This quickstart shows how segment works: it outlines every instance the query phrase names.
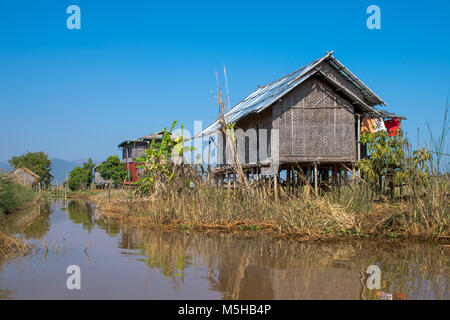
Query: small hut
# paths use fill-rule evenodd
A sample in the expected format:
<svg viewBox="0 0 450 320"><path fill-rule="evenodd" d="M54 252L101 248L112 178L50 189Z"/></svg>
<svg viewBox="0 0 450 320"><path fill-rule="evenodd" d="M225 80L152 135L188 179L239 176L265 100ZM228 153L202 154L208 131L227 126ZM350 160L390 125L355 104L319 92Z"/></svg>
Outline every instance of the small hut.
<svg viewBox="0 0 450 320"><path fill-rule="evenodd" d="M331 52L303 67L267 85L261 86L225 114L225 120L235 123L239 160L245 173L258 179L262 176L273 175L278 180L282 171L286 184L293 185L306 181L314 184L316 189L319 181L338 181L345 171L352 168L356 162L360 160L365 147L360 144L361 118L405 119L392 113L374 107L387 104L333 56ZM220 122L216 121L201 133L201 136L217 135L216 151L218 166L215 170L215 174L221 183L225 179L236 179L229 145L225 136L221 131Z"/></svg>
<svg viewBox="0 0 450 320"><path fill-rule="evenodd" d="M103 162L102 162L94 168L94 182L95 186L97 189L101 189L106 188L109 184L109 180L104 179L100 174L98 171L98 169Z"/></svg>
<svg viewBox="0 0 450 320"><path fill-rule="evenodd" d="M36 174L30 170L24 167L18 167L13 170L13 171L9 173L9 176L16 182L21 185L33 188L37 188L39 184L39 181L40 177Z"/></svg>

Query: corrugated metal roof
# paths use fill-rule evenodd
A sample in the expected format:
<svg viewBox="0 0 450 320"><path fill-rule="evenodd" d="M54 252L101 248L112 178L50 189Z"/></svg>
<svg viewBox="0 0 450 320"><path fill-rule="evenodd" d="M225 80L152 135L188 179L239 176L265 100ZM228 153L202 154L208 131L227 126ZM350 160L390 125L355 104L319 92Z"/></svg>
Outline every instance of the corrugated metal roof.
<svg viewBox="0 0 450 320"><path fill-rule="evenodd" d="M151 141L152 140L161 140L163 135L164 130L159 132L144 136L133 140L126 140L122 142L118 145L118 148L124 147L125 145L136 142L137 143L145 143L149 144ZM170 132L168 133L171 135L172 139L175 139L179 137L179 136Z"/></svg>
<svg viewBox="0 0 450 320"><path fill-rule="evenodd" d="M234 122L251 113L258 113L264 110L304 81L314 74L315 67L325 60L331 60L330 65L343 75L347 79L353 83L362 93L369 103L373 105L378 104L386 104L336 59L331 56L333 51L301 68L279 79L264 86L260 87L225 114L225 120ZM212 134L219 130L220 123L217 120L203 131L198 137Z"/></svg>
<svg viewBox="0 0 450 320"><path fill-rule="evenodd" d="M386 105L386 103L371 90L358 78L339 61L334 57L330 55L328 61L333 68L334 68L343 76L354 85L355 85L362 94L367 103L371 106L378 105Z"/></svg>
<svg viewBox="0 0 450 320"><path fill-rule="evenodd" d="M381 110L377 109L378 114L376 114L372 113L371 115L375 116L373 117L381 116L383 119L388 118L396 118L405 120L407 118L397 115L398 114L388 112L384 110ZM368 115L370 115L369 113Z"/></svg>

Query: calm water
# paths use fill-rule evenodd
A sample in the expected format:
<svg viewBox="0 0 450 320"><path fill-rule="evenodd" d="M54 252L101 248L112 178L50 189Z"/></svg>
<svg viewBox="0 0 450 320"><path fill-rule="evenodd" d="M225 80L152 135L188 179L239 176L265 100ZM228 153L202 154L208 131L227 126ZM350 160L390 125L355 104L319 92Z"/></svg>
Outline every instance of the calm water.
<svg viewBox="0 0 450 320"><path fill-rule="evenodd" d="M380 299L382 292L393 295L393 299L450 299L450 250L449 246L417 244L404 245L359 243L349 244L302 244L273 239L240 235L183 233L144 232L131 228L124 228L105 222L91 204L78 201L65 202L60 201L40 206L9 216L7 223L10 230L20 234L37 248L33 255L0 265L0 298L7 299ZM66 285L68 265L78 265L81 270L81 290L68 290ZM366 269L371 265L378 265L380 269L380 289L368 289ZM42 240L49 246L48 253L44 248Z"/></svg>

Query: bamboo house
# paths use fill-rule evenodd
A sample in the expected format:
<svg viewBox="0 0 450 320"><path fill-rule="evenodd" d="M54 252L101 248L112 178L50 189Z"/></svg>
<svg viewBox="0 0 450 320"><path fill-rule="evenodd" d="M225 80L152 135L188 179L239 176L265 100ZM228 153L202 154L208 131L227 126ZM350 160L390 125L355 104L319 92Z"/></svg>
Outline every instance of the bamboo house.
<svg viewBox="0 0 450 320"><path fill-rule="evenodd" d="M275 81L260 87L223 115L225 120L234 123L237 140L237 150L241 151L239 161L246 175L257 180L269 176L284 177L285 184L294 185L307 181L313 184L316 188L321 181L337 183L346 172L351 171L355 164L365 153L365 148L360 144L361 122L365 118L388 119L405 119L397 115L378 108L386 106L385 102L331 54L327 52L325 56ZM221 121L217 120L202 132L201 136L209 136L216 144L217 164L214 173L220 183L237 179L230 154L232 151L221 128Z"/></svg>

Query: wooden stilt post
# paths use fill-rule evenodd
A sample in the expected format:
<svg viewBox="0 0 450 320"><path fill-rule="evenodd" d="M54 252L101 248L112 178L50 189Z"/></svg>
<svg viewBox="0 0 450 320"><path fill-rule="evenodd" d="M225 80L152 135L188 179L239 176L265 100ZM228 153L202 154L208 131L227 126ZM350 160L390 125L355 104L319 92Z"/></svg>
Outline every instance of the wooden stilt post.
<svg viewBox="0 0 450 320"><path fill-rule="evenodd" d="M208 175L209 177L210 167L210 161L211 145L211 136L209 137L208 150L208 165L207 167Z"/></svg>
<svg viewBox="0 0 450 320"><path fill-rule="evenodd" d="M318 175L317 164L318 163L314 162L314 185L315 193L318 194Z"/></svg>
<svg viewBox="0 0 450 320"><path fill-rule="evenodd" d="M336 184L337 184L337 169L335 164L333 167L333 179L334 179L333 183Z"/></svg>
<svg viewBox="0 0 450 320"><path fill-rule="evenodd" d="M286 181L288 193L290 193L291 176L291 171L289 167L286 170Z"/></svg>
<svg viewBox="0 0 450 320"><path fill-rule="evenodd" d="M274 197L275 201L278 201L278 180L279 172L278 167L274 167Z"/></svg>
<svg viewBox="0 0 450 320"><path fill-rule="evenodd" d="M231 173L228 172L227 175L227 180L228 178L227 185L228 183L227 190L227 198L231 197L230 196L231 188Z"/></svg>
<svg viewBox="0 0 450 320"><path fill-rule="evenodd" d="M357 161L359 162L361 159L361 117L358 113L357 118ZM360 176L360 170L358 170L358 176Z"/></svg>
<svg viewBox="0 0 450 320"><path fill-rule="evenodd" d="M296 168L292 166L292 178L293 182L292 180L293 189L295 188L297 181L297 170Z"/></svg>
<svg viewBox="0 0 450 320"><path fill-rule="evenodd" d="M307 166L306 177L306 181L308 185L311 185L311 169L310 165Z"/></svg>
<svg viewBox="0 0 450 320"><path fill-rule="evenodd" d="M355 170L355 165L352 165L352 184L354 185L356 179Z"/></svg>

